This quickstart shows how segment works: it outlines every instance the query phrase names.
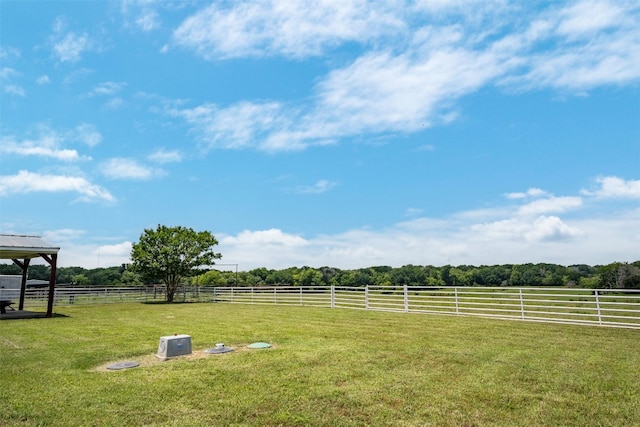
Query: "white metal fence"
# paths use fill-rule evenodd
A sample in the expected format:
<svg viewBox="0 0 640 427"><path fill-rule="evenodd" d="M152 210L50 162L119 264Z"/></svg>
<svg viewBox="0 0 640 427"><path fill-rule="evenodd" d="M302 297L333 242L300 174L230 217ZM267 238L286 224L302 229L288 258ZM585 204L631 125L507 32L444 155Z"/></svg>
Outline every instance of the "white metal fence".
<svg viewBox="0 0 640 427"><path fill-rule="evenodd" d="M562 288L449 287L437 288L415 287L385 287L381 286L349 287L328 286L324 287L186 287L178 289L173 301L184 302L205 302L292 305L433 314L474 316L533 321L594 325L640 329L640 290L594 290ZM147 287L115 288L56 288L55 305L115 303L120 302L160 302L164 300L164 288L160 286ZM46 306L46 290L27 290L25 308L41 306Z"/></svg>

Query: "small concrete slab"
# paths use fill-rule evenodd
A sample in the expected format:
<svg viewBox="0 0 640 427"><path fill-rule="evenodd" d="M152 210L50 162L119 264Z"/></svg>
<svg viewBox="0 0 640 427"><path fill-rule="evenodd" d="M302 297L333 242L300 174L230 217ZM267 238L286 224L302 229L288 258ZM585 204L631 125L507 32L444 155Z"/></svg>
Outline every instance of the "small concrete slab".
<svg viewBox="0 0 640 427"><path fill-rule="evenodd" d="M137 367L141 364L140 363L133 361L123 361L125 362L120 362L108 365L105 369L112 370L119 370L132 368Z"/></svg>

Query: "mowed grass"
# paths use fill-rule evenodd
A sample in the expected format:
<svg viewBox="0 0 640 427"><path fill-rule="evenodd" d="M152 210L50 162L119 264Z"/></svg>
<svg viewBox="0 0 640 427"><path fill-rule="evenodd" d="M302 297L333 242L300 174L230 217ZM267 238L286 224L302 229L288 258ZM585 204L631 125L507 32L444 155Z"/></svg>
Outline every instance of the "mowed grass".
<svg viewBox="0 0 640 427"><path fill-rule="evenodd" d="M320 308L201 303L171 305L130 303L57 308L58 318L0 321L0 426L202 426L207 425L414 426L640 426L640 331L459 317ZM194 355L161 362L155 358L159 337L176 333L191 334ZM139 368L116 371L104 370L105 364L129 360L142 362ZM220 355L204 355L202 351L221 342L238 350ZM247 343L267 341L275 346L265 350L246 350Z"/></svg>

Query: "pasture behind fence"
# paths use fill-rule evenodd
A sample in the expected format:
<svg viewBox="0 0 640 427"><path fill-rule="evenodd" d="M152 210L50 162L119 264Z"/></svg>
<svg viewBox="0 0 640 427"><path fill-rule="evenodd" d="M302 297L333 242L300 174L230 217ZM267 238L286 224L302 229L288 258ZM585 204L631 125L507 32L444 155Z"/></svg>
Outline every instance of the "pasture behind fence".
<svg viewBox="0 0 640 427"><path fill-rule="evenodd" d="M640 290L627 290L555 288L456 287L429 288L425 287L391 286L342 287L336 286L312 287L292 287L286 286L264 287L208 287L186 286L178 289L174 297L175 302L204 302L290 305L432 314L473 316L532 321L569 323L640 329ZM81 304L100 304L126 302L162 302L165 298L164 287L160 285L151 286L118 288L56 288L54 304L58 306ZM47 290L29 289L26 294L25 308L46 307Z"/></svg>

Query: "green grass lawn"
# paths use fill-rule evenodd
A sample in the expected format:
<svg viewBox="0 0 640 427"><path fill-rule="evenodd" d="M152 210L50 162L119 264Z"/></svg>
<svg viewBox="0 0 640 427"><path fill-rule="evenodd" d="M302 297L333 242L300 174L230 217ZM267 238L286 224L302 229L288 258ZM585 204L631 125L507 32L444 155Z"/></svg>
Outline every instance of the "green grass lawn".
<svg viewBox="0 0 640 427"><path fill-rule="evenodd" d="M303 307L218 304L126 304L56 308L57 318L0 321L0 426L121 426L154 425L161 426L276 425L345 426L629 426L640 425L640 331L472 318ZM161 335L191 334L194 355L161 362L154 356ZM126 360L140 361L141 367L119 371L106 371L104 365ZM238 350L220 355L204 355L202 351L221 342ZM247 343L267 341L275 346L265 350L247 350Z"/></svg>

